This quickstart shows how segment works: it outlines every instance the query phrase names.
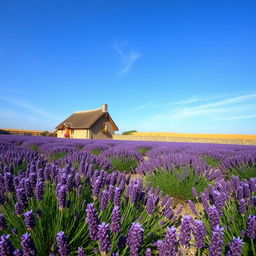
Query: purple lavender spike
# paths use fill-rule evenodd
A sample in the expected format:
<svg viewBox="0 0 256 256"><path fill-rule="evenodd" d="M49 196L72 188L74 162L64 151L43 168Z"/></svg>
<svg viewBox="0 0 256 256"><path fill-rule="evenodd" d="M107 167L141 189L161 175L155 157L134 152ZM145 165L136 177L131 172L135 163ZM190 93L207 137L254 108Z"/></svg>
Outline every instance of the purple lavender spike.
<svg viewBox="0 0 256 256"><path fill-rule="evenodd" d="M231 243L229 245L229 250L227 254L227 256L241 256L242 252L242 248L244 243L242 239L239 237L237 238L233 237L233 239Z"/></svg>
<svg viewBox="0 0 256 256"><path fill-rule="evenodd" d="M96 209L94 207L93 203L91 203L87 205L87 209L86 210L87 214L86 221L88 223L90 236L92 240L97 240L98 238L98 229L99 221Z"/></svg>
<svg viewBox="0 0 256 256"><path fill-rule="evenodd" d="M190 200L188 200L189 205L192 212L197 216L198 216L198 212L197 211L194 203Z"/></svg>
<svg viewBox="0 0 256 256"><path fill-rule="evenodd" d="M23 256L23 251L19 249L16 249L13 253L14 256Z"/></svg>
<svg viewBox="0 0 256 256"><path fill-rule="evenodd" d="M29 179L25 179L25 184L24 182L26 194L28 197L32 197L33 195L33 190L32 185Z"/></svg>
<svg viewBox="0 0 256 256"><path fill-rule="evenodd" d="M32 230L36 225L35 215L34 214L32 210L29 211L24 213L25 219L26 228L29 230Z"/></svg>
<svg viewBox="0 0 256 256"><path fill-rule="evenodd" d="M210 207L208 211L210 219L212 230L215 226L220 225L220 218L217 208L215 206L211 206L213 207Z"/></svg>
<svg viewBox="0 0 256 256"><path fill-rule="evenodd" d="M189 243L191 239L191 217L188 215L184 215L181 225L180 230L180 235L179 237L181 245L185 247L190 247L190 245Z"/></svg>
<svg viewBox="0 0 256 256"><path fill-rule="evenodd" d="M66 236L64 232L62 231L60 231L57 235L57 243L59 248L58 251L60 255L61 256L68 256L70 253L70 248L67 237Z"/></svg>
<svg viewBox="0 0 256 256"><path fill-rule="evenodd" d="M222 254L223 240L223 228L219 227L219 225L218 225L216 226L215 226L212 232L212 233L211 243L209 248L210 254L208 255L213 256L221 256Z"/></svg>
<svg viewBox="0 0 256 256"><path fill-rule="evenodd" d="M120 206L121 201L121 197L122 191L120 188L116 187L115 189L114 200L114 205L116 206Z"/></svg>
<svg viewBox="0 0 256 256"><path fill-rule="evenodd" d="M247 235L250 239L255 239L256 237L256 215L250 215L249 217L248 215L247 227L247 231L246 229Z"/></svg>
<svg viewBox="0 0 256 256"><path fill-rule="evenodd" d="M36 251L34 242L29 233L26 233L22 235L21 240L21 244L23 251L23 255L26 256L32 256L36 255Z"/></svg>
<svg viewBox="0 0 256 256"><path fill-rule="evenodd" d="M154 194L149 194L147 198L146 207L147 212L152 215L154 214L154 206L155 198Z"/></svg>
<svg viewBox="0 0 256 256"><path fill-rule="evenodd" d="M23 208L21 204L22 203L17 202L15 205L15 214L19 216L23 213Z"/></svg>
<svg viewBox="0 0 256 256"><path fill-rule="evenodd" d="M100 247L100 251L103 252L108 253L111 249L112 245L111 244L109 231L108 224L107 224L103 222L102 224L98 226L98 236Z"/></svg>
<svg viewBox="0 0 256 256"><path fill-rule="evenodd" d="M143 239L143 235L144 229L143 229L141 224L137 223L132 223L132 224L128 232L128 234L126 242L127 244L130 248L130 255L133 256L138 256L139 254L140 249Z"/></svg>
<svg viewBox="0 0 256 256"><path fill-rule="evenodd" d="M121 217L120 210L118 206L115 206L112 212L112 216L110 228L113 233L117 233L120 232L121 228Z"/></svg>
<svg viewBox="0 0 256 256"><path fill-rule="evenodd" d="M4 215L0 213L0 230L3 230L7 228L6 220L5 219Z"/></svg>
<svg viewBox="0 0 256 256"><path fill-rule="evenodd" d="M109 194L107 190L104 190L101 195L100 203L100 207L101 211L102 211L106 210L108 206L108 202Z"/></svg>
<svg viewBox="0 0 256 256"><path fill-rule="evenodd" d="M195 240L195 241L196 248L203 248L205 245L205 237L207 234L207 232L205 226L203 222L199 220L197 220L196 222L195 220L195 225L192 229Z"/></svg>
<svg viewBox="0 0 256 256"><path fill-rule="evenodd" d="M14 191L13 179L13 175L9 172L5 172L7 173L4 173L4 178L5 188L8 193L10 193Z"/></svg>
<svg viewBox="0 0 256 256"><path fill-rule="evenodd" d="M86 256L86 254L83 248L84 247L78 247L78 256Z"/></svg>
<svg viewBox="0 0 256 256"><path fill-rule="evenodd" d="M19 202L22 206L23 209L26 209L28 207L28 203L25 191L23 188L18 188L16 192L17 192L17 197Z"/></svg>
<svg viewBox="0 0 256 256"><path fill-rule="evenodd" d="M192 193L195 199L196 197L197 199L198 195L197 191L195 187L192 187Z"/></svg>
<svg viewBox="0 0 256 256"><path fill-rule="evenodd" d="M66 199L66 185L62 185L59 189L57 194L58 198L59 209L62 210L66 207L67 204Z"/></svg>
<svg viewBox="0 0 256 256"><path fill-rule="evenodd" d="M151 249L149 248L147 248L145 254L145 256L152 256Z"/></svg>
<svg viewBox="0 0 256 256"><path fill-rule="evenodd" d="M246 200L242 198L242 199L239 200L239 210L240 214L245 214L246 210Z"/></svg>
<svg viewBox="0 0 256 256"><path fill-rule="evenodd" d="M36 197L37 201L39 201L43 200L44 192L44 183L40 181L39 180L36 184Z"/></svg>
<svg viewBox="0 0 256 256"><path fill-rule="evenodd" d="M8 256L13 255L14 248L9 238L11 236L9 235L2 235L0 238L0 255L3 256Z"/></svg>

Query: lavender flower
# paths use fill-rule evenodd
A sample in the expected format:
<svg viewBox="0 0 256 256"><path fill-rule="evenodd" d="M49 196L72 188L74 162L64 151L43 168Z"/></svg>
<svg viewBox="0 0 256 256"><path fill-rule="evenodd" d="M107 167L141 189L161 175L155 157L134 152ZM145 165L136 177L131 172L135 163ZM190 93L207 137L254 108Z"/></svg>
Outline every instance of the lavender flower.
<svg viewBox="0 0 256 256"><path fill-rule="evenodd" d="M10 172L6 172L4 175L4 182L6 191L10 193L14 191L13 178L12 174Z"/></svg>
<svg viewBox="0 0 256 256"><path fill-rule="evenodd" d="M58 251L61 256L68 256L70 252L70 250L68 240L64 232L62 231L60 231L57 235L57 243L59 248Z"/></svg>
<svg viewBox="0 0 256 256"><path fill-rule="evenodd" d="M88 223L90 236L92 240L97 240L98 238L98 229L99 221L96 209L94 207L93 203L91 203L87 205L87 209L86 210L87 214L86 221Z"/></svg>
<svg viewBox="0 0 256 256"><path fill-rule="evenodd" d="M176 229L173 225L171 228L167 227L167 232L164 241L158 240L156 244L157 248L158 246L159 254L161 256L176 256L177 254L177 236Z"/></svg>
<svg viewBox="0 0 256 256"><path fill-rule="evenodd" d="M36 251L33 239L32 239L30 234L28 233L26 233L22 235L21 240L21 244L23 251L23 255L26 256L32 256L36 255Z"/></svg>
<svg viewBox="0 0 256 256"><path fill-rule="evenodd" d="M26 209L28 207L28 203L25 191L23 188L18 188L16 192L17 192L17 197L18 201L22 206L23 209Z"/></svg>
<svg viewBox="0 0 256 256"><path fill-rule="evenodd" d="M66 201L66 185L62 185L59 189L57 193L59 206L59 209L63 210L66 206L67 202Z"/></svg>
<svg viewBox="0 0 256 256"><path fill-rule="evenodd" d="M192 193L195 198L199 197L198 196L198 195L197 191L195 187L192 187Z"/></svg>
<svg viewBox="0 0 256 256"><path fill-rule="evenodd" d="M245 198L244 200L243 198L239 200L239 210L240 214L245 214L246 210L246 203Z"/></svg>
<svg viewBox="0 0 256 256"><path fill-rule="evenodd" d="M229 245L229 250L227 254L227 256L241 256L243 244L244 244L243 240L239 237L237 238L233 237L233 239L231 243Z"/></svg>
<svg viewBox="0 0 256 256"><path fill-rule="evenodd" d="M189 205L192 212L197 216L198 216L198 212L197 211L194 203L190 200L188 200Z"/></svg>
<svg viewBox="0 0 256 256"><path fill-rule="evenodd" d="M145 256L152 256L151 249L149 248L147 248L145 254Z"/></svg>
<svg viewBox="0 0 256 256"><path fill-rule="evenodd" d="M215 226L212 232L212 234L211 243L209 248L210 254L209 256L220 256L222 255L223 239L223 228L219 227L219 225Z"/></svg>
<svg viewBox="0 0 256 256"><path fill-rule="evenodd" d="M33 189L30 181L27 177L27 179L25 179L25 184L24 182L26 194L28 197L32 197L33 195Z"/></svg>
<svg viewBox="0 0 256 256"><path fill-rule="evenodd" d="M25 220L26 227L28 230L32 230L36 225L35 215L34 214L32 210L29 211L25 213L24 212Z"/></svg>
<svg viewBox="0 0 256 256"><path fill-rule="evenodd" d="M86 254L83 248L84 247L78 247L78 256L86 256Z"/></svg>
<svg viewBox="0 0 256 256"><path fill-rule="evenodd" d="M237 196L238 200L242 199L243 197L243 187L242 186L238 186L237 191Z"/></svg>
<svg viewBox="0 0 256 256"><path fill-rule="evenodd" d="M147 212L152 215L153 215L154 211L154 206L155 198L154 194L149 194L147 198L146 207Z"/></svg>
<svg viewBox="0 0 256 256"><path fill-rule="evenodd" d="M100 247L100 251L103 252L108 253L111 249L112 245L111 244L109 231L108 226L109 225L104 222L102 224L98 226L98 235Z"/></svg>
<svg viewBox="0 0 256 256"><path fill-rule="evenodd" d="M126 242L129 247L130 245L130 255L133 256L138 256L139 254L140 249L143 239L143 235L144 229L143 229L141 224L137 223L132 223L132 224L129 230Z"/></svg>
<svg viewBox="0 0 256 256"><path fill-rule="evenodd" d="M250 215L249 217L248 215L247 227L247 231L246 229L247 235L250 239L255 239L256 237L256 215Z"/></svg>
<svg viewBox="0 0 256 256"><path fill-rule="evenodd" d="M13 253L14 256L23 256L23 251L19 249L16 249Z"/></svg>
<svg viewBox="0 0 256 256"><path fill-rule="evenodd" d="M13 235L17 235L18 233L18 229L17 228L13 228L12 231Z"/></svg>
<svg viewBox="0 0 256 256"><path fill-rule="evenodd" d="M9 238L11 236L9 235L2 235L0 238L0 255L3 256L8 256L13 255L14 248Z"/></svg>
<svg viewBox="0 0 256 256"><path fill-rule="evenodd" d="M208 211L209 211L208 214L209 212L210 221L212 229L216 226L219 225L220 225L220 218L217 208L215 206L211 206L213 207L210 207Z"/></svg>
<svg viewBox="0 0 256 256"><path fill-rule="evenodd" d="M192 229L195 240L196 246L196 248L203 248L205 245L205 237L207 234L207 232L205 226L203 222L199 220L197 220L196 222L195 220L195 225Z"/></svg>
<svg viewBox="0 0 256 256"><path fill-rule="evenodd" d="M100 203L100 207L101 211L103 211L107 209L108 204L109 192L106 190L105 189L102 193Z"/></svg>
<svg viewBox="0 0 256 256"><path fill-rule="evenodd" d="M179 235L181 245L187 247L191 246L190 245L189 243L191 239L191 217L188 215L184 215L181 225L180 230L180 237Z"/></svg>
<svg viewBox="0 0 256 256"><path fill-rule="evenodd" d="M120 206L121 200L121 196L122 192L120 188L116 187L115 189L114 200L114 205L116 206Z"/></svg>
<svg viewBox="0 0 256 256"><path fill-rule="evenodd" d="M15 214L19 216L23 213L23 208L21 204L22 203L17 202L15 205Z"/></svg>
<svg viewBox="0 0 256 256"><path fill-rule="evenodd" d="M36 197L37 201L39 201L43 200L44 192L44 183L40 181L39 180L36 184Z"/></svg>
<svg viewBox="0 0 256 256"><path fill-rule="evenodd" d="M7 228L6 220L5 219L4 215L0 213L0 230L3 230Z"/></svg>
<svg viewBox="0 0 256 256"><path fill-rule="evenodd" d="M119 206L114 206L114 208L112 212L112 216L110 228L113 233L117 233L120 232L121 228L121 216Z"/></svg>

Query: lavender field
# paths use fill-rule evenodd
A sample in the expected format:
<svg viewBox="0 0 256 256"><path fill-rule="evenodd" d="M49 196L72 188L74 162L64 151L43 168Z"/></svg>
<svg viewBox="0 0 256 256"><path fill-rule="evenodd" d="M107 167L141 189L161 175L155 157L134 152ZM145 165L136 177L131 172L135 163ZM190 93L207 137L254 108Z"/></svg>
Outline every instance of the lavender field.
<svg viewBox="0 0 256 256"><path fill-rule="evenodd" d="M256 255L256 146L250 146L186 143L98 140L77 140L42 137L2 135L0 139L0 256L61 255L106 255L120 256L129 255L158 255L162 256L185 255L237 256L242 255Z"/></svg>

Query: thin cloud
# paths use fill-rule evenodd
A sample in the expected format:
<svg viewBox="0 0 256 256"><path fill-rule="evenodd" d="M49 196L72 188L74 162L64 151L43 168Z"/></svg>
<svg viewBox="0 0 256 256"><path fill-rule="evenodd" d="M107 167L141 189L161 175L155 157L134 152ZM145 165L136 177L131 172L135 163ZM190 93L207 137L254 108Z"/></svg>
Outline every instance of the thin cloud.
<svg viewBox="0 0 256 256"><path fill-rule="evenodd" d="M123 67L118 73L119 76L121 76L125 75L129 73L132 67L138 59L142 57L142 54L136 50L134 49L125 50L125 46L128 44L125 42L115 42L113 45L113 49L118 53L121 59Z"/></svg>
<svg viewBox="0 0 256 256"><path fill-rule="evenodd" d="M156 115L151 118L154 120L162 121L173 120L179 120L188 118L196 116L201 116L204 118L211 117L218 114L229 114L247 111L256 111L256 105L251 105L247 102L256 99L256 94L246 94L248 95L243 95L212 103L209 103L197 106L191 107L176 108L166 112L166 113ZM225 117L220 118L226 118Z"/></svg>
<svg viewBox="0 0 256 256"><path fill-rule="evenodd" d="M36 107L26 102L15 99L6 98L1 96L0 95L0 100L7 102L22 108L25 109L26 109L39 115L45 117L55 119L55 116L48 112L42 109Z"/></svg>
<svg viewBox="0 0 256 256"><path fill-rule="evenodd" d="M226 121L239 120L248 119L252 119L256 118L256 115L243 115L239 116L235 116L227 117L223 118L215 119L215 121Z"/></svg>

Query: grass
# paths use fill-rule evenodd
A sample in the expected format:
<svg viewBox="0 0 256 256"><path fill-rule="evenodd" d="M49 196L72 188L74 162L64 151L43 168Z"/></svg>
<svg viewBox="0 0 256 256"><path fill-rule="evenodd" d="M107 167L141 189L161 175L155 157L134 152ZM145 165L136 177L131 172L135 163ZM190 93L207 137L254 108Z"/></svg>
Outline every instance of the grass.
<svg viewBox="0 0 256 256"><path fill-rule="evenodd" d="M133 170L137 167L138 163L138 160L135 159L130 157L113 157L111 160L112 165L114 170L118 170L122 172L133 172Z"/></svg>
<svg viewBox="0 0 256 256"><path fill-rule="evenodd" d="M36 152L40 152L39 151L38 145L31 145L30 148Z"/></svg>
<svg viewBox="0 0 256 256"><path fill-rule="evenodd" d="M239 177L241 179L239 180L245 179L249 180L250 178L254 178L256 175L256 165L251 165L253 166L247 165L242 165L231 169L228 171L227 176L230 178L234 175Z"/></svg>
<svg viewBox="0 0 256 256"><path fill-rule="evenodd" d="M145 155L150 149L151 148L147 148L141 147L142 148L138 148L138 150L144 157Z"/></svg>
<svg viewBox="0 0 256 256"><path fill-rule="evenodd" d="M50 159L50 161L57 160L61 159L62 158L67 155L67 152L59 152L51 154Z"/></svg>
<svg viewBox="0 0 256 256"><path fill-rule="evenodd" d="M91 154L95 155L99 155L102 151L103 150L97 149L93 149L91 152Z"/></svg>
<svg viewBox="0 0 256 256"><path fill-rule="evenodd" d="M198 193L202 192L211 182L205 177L197 174L196 171L191 168L178 167L180 168L169 169L167 170L162 169L158 169L152 174L146 175L143 180L148 183L155 189L158 185L163 193L180 199L185 200L193 199L192 188L195 187Z"/></svg>
<svg viewBox="0 0 256 256"><path fill-rule="evenodd" d="M203 155L201 156L204 161L206 161L207 165L209 165L209 166L217 168L219 166L220 162L220 161L208 155Z"/></svg>

